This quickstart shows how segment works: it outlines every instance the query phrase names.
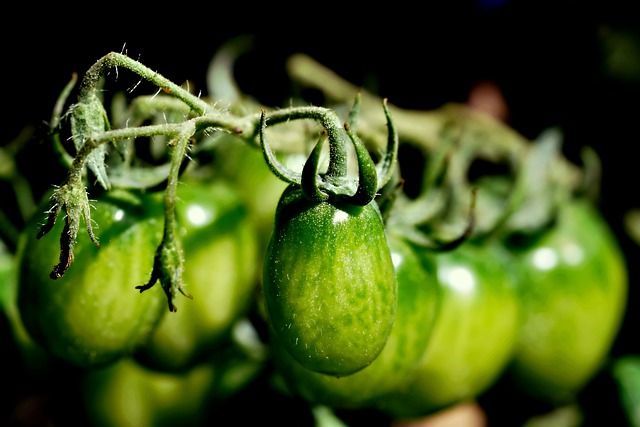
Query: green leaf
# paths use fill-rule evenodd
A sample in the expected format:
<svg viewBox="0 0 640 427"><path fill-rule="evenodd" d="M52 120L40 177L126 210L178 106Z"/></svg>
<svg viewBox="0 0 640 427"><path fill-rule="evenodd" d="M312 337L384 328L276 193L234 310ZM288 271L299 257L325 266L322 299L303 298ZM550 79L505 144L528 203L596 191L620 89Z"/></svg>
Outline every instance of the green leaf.
<svg viewBox="0 0 640 427"><path fill-rule="evenodd" d="M76 150L80 150L83 145L97 135L109 129L107 114L99 98L95 97L90 97L74 105L71 110L71 126L73 142ZM93 148L87 159L87 166L95 175L97 180L104 189L110 189L110 182L106 172L105 161L107 153L107 147L104 143Z"/></svg>

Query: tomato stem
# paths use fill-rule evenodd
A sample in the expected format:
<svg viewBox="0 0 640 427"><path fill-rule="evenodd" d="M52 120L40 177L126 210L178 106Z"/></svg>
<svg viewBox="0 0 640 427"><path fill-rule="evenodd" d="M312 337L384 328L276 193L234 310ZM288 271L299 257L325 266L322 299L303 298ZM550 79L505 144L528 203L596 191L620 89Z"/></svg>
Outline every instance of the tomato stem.
<svg viewBox="0 0 640 427"><path fill-rule="evenodd" d="M113 68L122 67L128 69L162 89L180 99L199 115L203 115L211 111L212 107L209 104L158 73L152 70L141 63L123 54L115 52L111 52L101 58L92 65L85 74L80 86L79 100L84 100L96 95L99 89L101 79L108 69Z"/></svg>
<svg viewBox="0 0 640 427"><path fill-rule="evenodd" d="M195 131L195 124L192 128L186 127L175 139L172 144L171 168L169 174L168 181L164 196L164 214L165 220L163 238L154 258L154 264L150 280L145 285L135 287L142 292L151 288L159 280L168 300L169 309L172 313L178 310L174 303L178 292L191 299L193 297L185 291L182 281L182 275L184 260L179 238L176 234L177 223L176 218L176 195L180 169L182 160L186 155L189 140Z"/></svg>

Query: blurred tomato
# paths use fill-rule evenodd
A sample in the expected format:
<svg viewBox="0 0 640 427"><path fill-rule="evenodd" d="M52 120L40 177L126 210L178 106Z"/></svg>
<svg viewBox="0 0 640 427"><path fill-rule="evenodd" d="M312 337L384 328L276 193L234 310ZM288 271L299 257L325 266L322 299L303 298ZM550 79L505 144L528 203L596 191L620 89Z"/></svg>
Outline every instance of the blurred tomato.
<svg viewBox="0 0 640 427"><path fill-rule="evenodd" d="M510 373L517 384L530 394L556 404L571 399L595 374L605 361L621 324L626 306L628 282L625 258L609 226L593 205L586 201L572 201L561 205L557 220L545 231L511 247L522 275L518 287L521 296L524 317Z"/></svg>
<svg viewBox="0 0 640 427"><path fill-rule="evenodd" d="M185 299L180 310L166 315L136 356L139 361L150 367L167 371L178 371L188 369L203 359L207 359L214 350L228 341L234 323L247 313L254 301L258 282L259 254L258 233L247 207L234 188L220 180L200 181L185 179L178 188L177 215L185 258L183 280L194 300Z"/></svg>

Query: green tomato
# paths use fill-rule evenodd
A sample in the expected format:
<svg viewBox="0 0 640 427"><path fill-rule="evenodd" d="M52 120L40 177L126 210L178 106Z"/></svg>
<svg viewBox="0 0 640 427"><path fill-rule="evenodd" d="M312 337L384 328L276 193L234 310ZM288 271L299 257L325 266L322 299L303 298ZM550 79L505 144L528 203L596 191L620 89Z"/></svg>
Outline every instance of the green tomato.
<svg viewBox="0 0 640 427"><path fill-rule="evenodd" d="M5 336L10 343L15 344L16 339L14 326L19 318L16 301L15 268L15 256L9 249L1 239L0 242L0 313L2 316L1 330L4 343ZM7 356L5 349L3 347L1 355ZM12 346L11 350L15 349Z"/></svg>
<svg viewBox="0 0 640 427"><path fill-rule="evenodd" d="M276 365L292 390L309 402L339 408L355 409L369 406L376 397L389 393L405 384L415 370L427 347L439 303L439 290L435 276L435 267L420 258L413 247L400 236L389 232L389 242L398 284L397 306L394 325L385 347L379 355L370 365L355 373L344 377L337 377L312 371L301 365L274 338L271 345Z"/></svg>
<svg viewBox="0 0 640 427"><path fill-rule="evenodd" d="M0 309L4 317L3 325L7 340L12 345L3 348L2 354L5 360L9 357L14 357L20 360L20 368L24 370L24 375L40 376L53 368L53 360L31 337L27 331L20 316L17 300L17 266L16 255L10 252L4 244L0 241ZM11 355L5 354L4 350L11 350Z"/></svg>
<svg viewBox="0 0 640 427"><path fill-rule="evenodd" d="M624 256L611 230L594 206L585 201L575 201L562 205L557 220L550 229L525 245L512 248L517 257L522 276L519 288L522 295L524 319L510 375L528 393L547 401L559 403L573 397L595 374L605 360L620 327L626 304L628 281Z"/></svg>
<svg viewBox="0 0 640 427"><path fill-rule="evenodd" d="M262 243L266 246L274 225L274 215L279 199L287 184L274 175L265 161L263 153L260 149L250 145L246 142L230 135L221 135L214 153L214 162L216 177L229 181L243 198L249 209L261 237ZM278 159L292 169L299 169L307 156L290 154L284 155L280 154Z"/></svg>
<svg viewBox="0 0 640 427"><path fill-rule="evenodd" d="M60 359L81 367L93 367L110 363L131 352L144 343L166 310L166 296L159 285L142 294L135 287L148 281L153 265L154 255L162 237L163 227L162 208L150 197L127 193L127 197L119 197L113 191L98 200L92 213L101 247L97 247L82 230L78 234L75 250L75 260L65 275L57 280L50 279L49 272L58 261L64 220L60 217L52 230L40 239L35 238L40 218L33 218L25 227L18 247L18 306L24 326L35 342Z"/></svg>
<svg viewBox="0 0 640 427"><path fill-rule="evenodd" d="M336 376L353 374L373 362L383 349L391 332L395 316L397 293L397 282L380 210L374 202L362 207L328 202L314 202L307 198L299 187L290 186L283 193L277 208L274 230L265 255L263 273L263 289L266 312L274 334L293 358L310 370Z"/></svg>
<svg viewBox="0 0 640 427"><path fill-rule="evenodd" d="M254 332L246 320L236 326L235 335L243 335L239 341L233 341L182 373L162 372L146 367L132 358L124 358L108 366L87 371L81 381L82 398L86 414L93 427L167 427L179 425L195 426L212 424L214 420L219 421L225 402L242 391L255 380L264 368L264 349L255 341ZM225 413L224 417L234 416Z"/></svg>
<svg viewBox="0 0 640 427"><path fill-rule="evenodd" d="M0 239L0 309L6 310L11 306L14 299L15 289L14 283L15 269L15 256L9 249L4 242Z"/></svg>
<svg viewBox="0 0 640 427"><path fill-rule="evenodd" d="M139 364L130 357L101 368L88 371L82 383L87 415L92 425L97 427L120 426L165 426L176 425L177 421L194 426L205 415L207 406L205 398L209 392L208 389L215 378L215 371L213 365L202 364L194 367L186 373L180 375L172 373L151 370Z"/></svg>
<svg viewBox="0 0 640 427"><path fill-rule="evenodd" d="M435 262L441 297L440 307L426 352L411 380L402 389L378 399L378 407L395 417L420 417L459 403L472 400L490 387L500 376L506 367L513 353L520 321L520 309L514 279L515 271L510 266L512 256L502 247L491 240L480 244L468 242L451 251L434 253L423 251L423 255Z"/></svg>
<svg viewBox="0 0 640 427"><path fill-rule="evenodd" d="M234 323L246 313L254 300L259 269L258 235L247 208L235 190L227 184L219 180L208 182L187 180L179 185L176 210L185 258L183 280L194 300L185 299L180 310L165 316L136 357L146 365L160 370L175 371L187 369L205 357L217 347L226 341Z"/></svg>

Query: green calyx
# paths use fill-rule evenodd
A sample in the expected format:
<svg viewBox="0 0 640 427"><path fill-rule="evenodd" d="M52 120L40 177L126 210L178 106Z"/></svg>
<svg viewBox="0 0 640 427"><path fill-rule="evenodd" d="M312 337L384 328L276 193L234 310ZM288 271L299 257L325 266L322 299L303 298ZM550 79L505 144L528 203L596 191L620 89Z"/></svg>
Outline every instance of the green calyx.
<svg viewBox="0 0 640 427"><path fill-rule="evenodd" d="M265 160L272 172L281 180L301 187L306 197L318 202L336 199L353 205L364 206L373 201L382 187L390 180L397 162L398 148L398 137L386 104L386 99L383 103L389 134L386 152L378 164L375 163L365 145L356 134L354 128L360 105L360 98L358 95L349 116L349 120L340 127L337 115L333 110L317 107L302 107L288 111L288 116L283 119L282 114L274 113L269 116L262 110L260 121L260 142ZM311 119L320 122L323 128L321 135L305 162L301 172L296 172L279 162L266 140L265 134L268 120L275 124L292 119ZM320 169L325 139L329 142L329 163L324 174ZM353 151L353 157L357 164L358 175L357 179L349 174L349 143Z"/></svg>

